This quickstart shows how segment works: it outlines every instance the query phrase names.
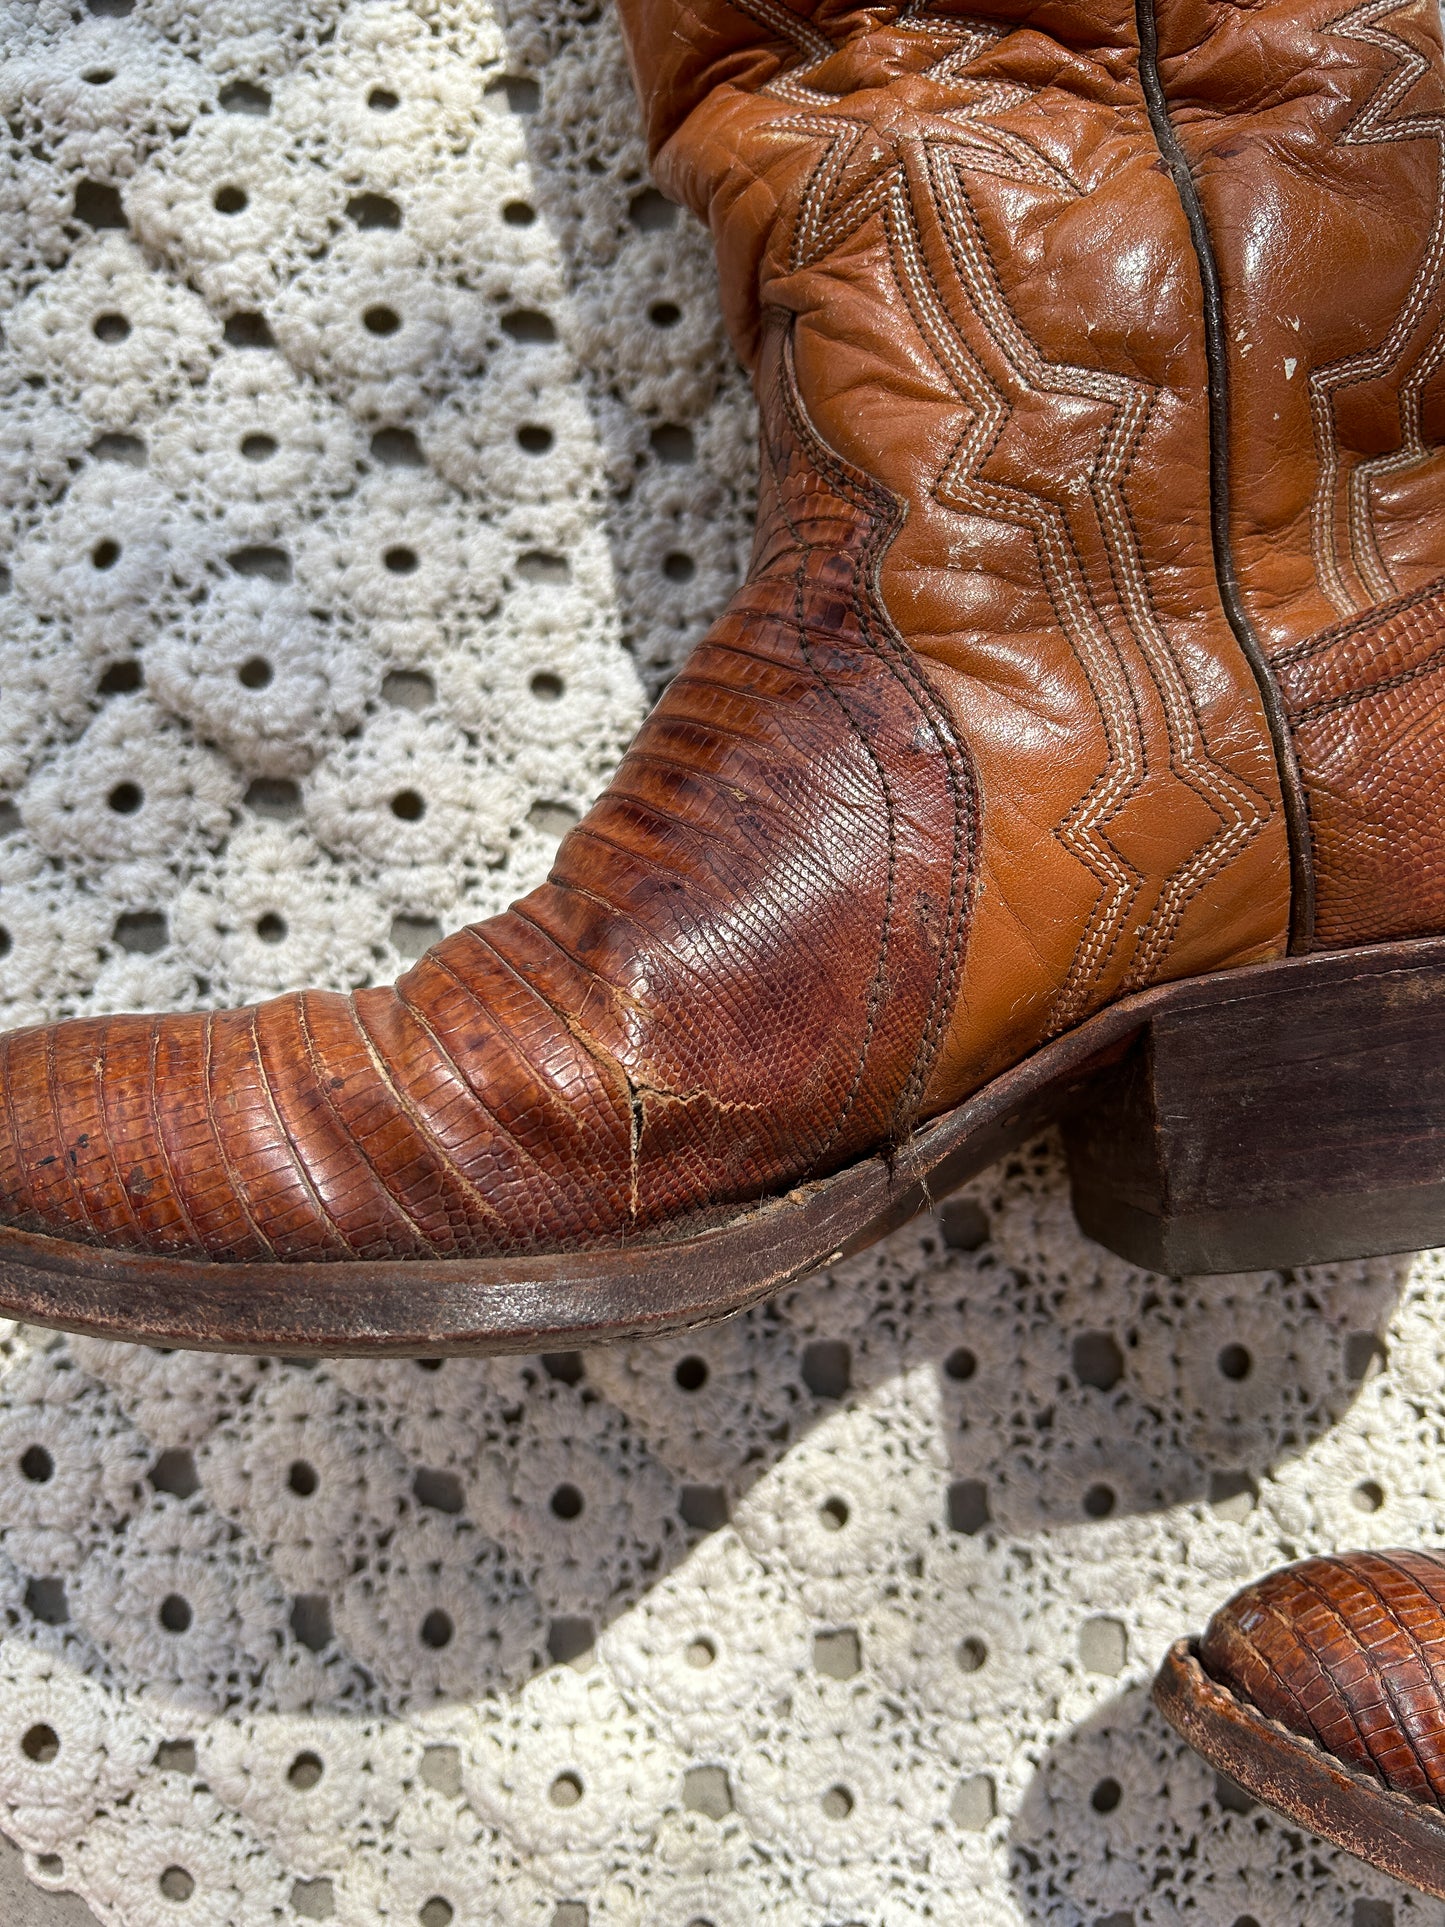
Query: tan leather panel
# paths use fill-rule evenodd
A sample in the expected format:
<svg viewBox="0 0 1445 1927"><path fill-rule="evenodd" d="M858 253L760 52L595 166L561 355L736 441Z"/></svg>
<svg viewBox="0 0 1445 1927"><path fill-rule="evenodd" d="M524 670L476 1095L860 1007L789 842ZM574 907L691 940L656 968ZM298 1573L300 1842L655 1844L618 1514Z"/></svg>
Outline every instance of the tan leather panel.
<svg viewBox="0 0 1445 1927"><path fill-rule="evenodd" d="M1202 0L1158 0L1161 70L1173 121L1195 174L1221 273L1231 370L1231 461L1234 553L1249 611L1267 642L1280 647L1438 574L1445 551L1445 507L1433 445L1423 437L1422 400L1445 359L1445 70L1434 0L1342 6L1339 0L1277 0L1244 8Z"/></svg>
<svg viewBox="0 0 1445 1927"><path fill-rule="evenodd" d="M1160 70L1172 122L1192 168L1219 270L1229 369L1230 541L1244 608L1296 703L1296 742L1314 834L1318 944L1358 943L1443 929L1441 818L1432 797L1445 748L1445 719L1431 675L1386 694L1334 625L1359 617L1359 637L1394 629L1388 605L1438 578L1445 561L1445 66L1434 0L1342 6L1339 0L1274 0L1245 8L1202 0L1158 0ZM1332 686L1354 663L1362 677L1355 694L1336 686L1334 707L1317 707L1304 686L1330 657Z"/></svg>

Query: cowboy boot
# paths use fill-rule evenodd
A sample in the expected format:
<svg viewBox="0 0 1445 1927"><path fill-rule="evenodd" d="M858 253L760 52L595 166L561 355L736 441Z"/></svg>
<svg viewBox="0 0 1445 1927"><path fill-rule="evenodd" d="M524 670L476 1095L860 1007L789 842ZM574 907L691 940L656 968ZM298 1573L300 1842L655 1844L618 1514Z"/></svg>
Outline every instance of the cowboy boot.
<svg viewBox="0 0 1445 1927"><path fill-rule="evenodd" d="M1396 1247L1445 1224L1439 1169L1415 1158L1415 1217L1400 1213L1401 1162L1369 1113L1403 1062L1428 1087L1442 947L1403 941L1444 921L1406 874L1400 913L1365 889L1349 927L1310 922L1310 887L1325 901L1304 792L1308 716L1290 711L1261 615L1287 599L1268 572L1245 581L1231 515L1272 473L1240 475L1219 384L1228 354L1202 201L1166 98L1153 16L1119 0L915 9L630 0L621 8L661 183L712 225L731 334L754 375L762 419L761 510L749 579L654 710L606 794L562 844L549 881L506 914L446 939L390 989L294 995L239 1013L84 1021L12 1035L0 1055L0 1286L9 1314L161 1343L304 1350L532 1349L717 1317L887 1230L1044 1122L1090 1099L1072 1151L1085 1221L1134 1254L1229 1269L1265 1250L1305 1258ZM1432 546L1403 512L1391 521L1391 602L1367 611L1375 642L1321 646L1345 679L1412 636ZM1392 233L1394 281L1422 275L1429 221ZM1393 796L1414 768L1387 729L1369 759ZM1416 782L1412 802L1427 858L1441 847L1438 791ZM1340 60L1368 94L1379 50L1348 42ZM1439 162L1433 143L1415 140L1413 210ZM1323 352L1304 314L1295 362L1306 379ZM1376 1083L1349 1072L1364 1043Z"/></svg>
<svg viewBox="0 0 1445 1927"><path fill-rule="evenodd" d="M1204 1758L1265 1804L1404 1882L1445 1898L1445 1555L1393 1550L1311 1558L1247 1586L1215 1614L1200 1642L1181 1641L1171 1650L1154 1684L1154 1700L1164 1716Z"/></svg>

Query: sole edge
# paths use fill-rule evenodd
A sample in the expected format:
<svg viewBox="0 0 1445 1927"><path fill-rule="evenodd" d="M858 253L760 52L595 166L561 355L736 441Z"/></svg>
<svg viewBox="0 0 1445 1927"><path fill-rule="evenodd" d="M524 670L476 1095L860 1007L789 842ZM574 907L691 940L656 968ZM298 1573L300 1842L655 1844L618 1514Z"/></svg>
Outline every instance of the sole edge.
<svg viewBox="0 0 1445 1927"><path fill-rule="evenodd" d="M1445 1813L1424 1806L1342 1765L1312 1742L1269 1719L1214 1680L1203 1670L1192 1640L1177 1641L1157 1673L1151 1697L1162 1716L1208 1764L1237 1783L1254 1798L1314 1834L1415 1889L1445 1900Z"/></svg>

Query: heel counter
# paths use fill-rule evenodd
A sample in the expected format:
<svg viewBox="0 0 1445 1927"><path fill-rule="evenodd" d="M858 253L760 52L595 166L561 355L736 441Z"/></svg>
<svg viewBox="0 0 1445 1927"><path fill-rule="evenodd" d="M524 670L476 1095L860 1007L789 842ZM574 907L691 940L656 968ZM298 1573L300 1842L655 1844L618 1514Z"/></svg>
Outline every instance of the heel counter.
<svg viewBox="0 0 1445 1927"><path fill-rule="evenodd" d="M1314 851L1316 884L1315 946L1326 949L1445 931L1445 576L1422 588L1317 634L1272 658L1306 791Z"/></svg>

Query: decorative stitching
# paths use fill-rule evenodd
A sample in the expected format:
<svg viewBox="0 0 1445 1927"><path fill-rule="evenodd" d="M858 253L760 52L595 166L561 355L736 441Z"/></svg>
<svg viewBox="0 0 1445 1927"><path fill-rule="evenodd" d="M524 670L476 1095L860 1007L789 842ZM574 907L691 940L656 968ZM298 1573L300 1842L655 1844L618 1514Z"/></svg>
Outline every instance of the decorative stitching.
<svg viewBox="0 0 1445 1927"><path fill-rule="evenodd" d="M731 0L734 9L750 17L797 48L810 66L828 57L835 50L834 44L807 20L794 13L779 0Z"/></svg>
<svg viewBox="0 0 1445 1927"><path fill-rule="evenodd" d="M1445 270L1445 116L1436 111L1393 120L1389 117L1429 68L1429 62L1395 31L1377 23L1400 8L1403 0L1368 0L1328 23L1323 31L1368 44L1396 57L1397 64L1335 139L1343 147L1431 138L1438 150L1431 230L1410 288L1386 336L1373 347L1313 371L1308 382L1319 472L1311 514L1312 546L1322 586L1342 614L1350 614L1368 602L1392 596L1398 588L1381 553L1374 525L1373 487L1377 479L1418 466L1436 452L1424 442L1421 418L1424 387L1445 360L1445 329L1437 312L1431 332L1415 351L1414 364L1398 390L1402 438L1396 451L1354 463L1345 485L1351 563L1366 593L1358 594L1348 581L1339 551L1337 520L1342 451L1336 421L1337 398L1343 390L1402 371L1409 362L1412 342L1428 309L1438 301Z"/></svg>
<svg viewBox="0 0 1445 1927"><path fill-rule="evenodd" d="M818 1154L823 1156L841 1134L854 1107L866 1073L868 1059L887 982L887 958L893 930L897 866L896 806L885 768L839 692L816 665L809 642L805 593L807 560L812 546L805 543L789 508L773 450L768 457L774 475L779 511L793 537L799 556L793 571L793 617L799 651L820 690L838 711L872 769L884 799L887 864L883 914L865 1012L865 1022L851 1084ZM801 450L819 441L807 421L798 395L790 331L784 336L782 398L790 424ZM858 597L858 566L853 567L853 599L861 636L867 639L867 626ZM892 504L890 536L900 523L896 504Z"/></svg>
<svg viewBox="0 0 1445 1927"><path fill-rule="evenodd" d="M1371 628L1382 626L1436 598L1445 598L1445 576L1440 576L1407 595L1400 596L1385 604L1374 607L1364 616L1333 625L1277 653L1273 660L1279 665L1291 665L1323 651L1334 644L1367 633Z"/></svg>
<svg viewBox="0 0 1445 1927"><path fill-rule="evenodd" d="M1055 832L1063 844L1095 877L1101 893L1051 1015L1051 1030L1062 1030L1082 1016L1122 939L1145 879L1109 840L1108 827L1148 778L1148 748L1136 694L1063 508L1040 494L983 480L983 470L1014 410L969 348L927 260L916 207L918 188L898 147L884 170L872 165L851 196L843 190L856 153L868 135L858 121L837 113L798 116L788 123L830 137L805 188L790 251L795 268L807 265L881 212L900 287L920 330L972 416L933 490L936 500L960 513L981 514L1027 529L1034 543L1047 592L1094 695L1109 752L1105 768ZM1165 717L1172 774L1210 808L1219 827L1160 889L1122 987L1130 990L1155 975L1192 899L1268 824L1270 803L1218 763L1208 748L1192 691L1155 613L1134 519L1123 489L1154 404L1144 382L1047 361L1013 315L969 199L965 172L987 170L1077 196L1080 187L1018 134L969 125L955 138L924 143L928 196L971 313L1024 393L1055 392L1103 403L1112 411L1088 482L1120 611L1158 694Z"/></svg>
<svg viewBox="0 0 1445 1927"><path fill-rule="evenodd" d="M966 938L967 912L971 897L977 841L977 789L972 765L948 710L919 666L915 655L894 628L880 589L881 561L903 521L901 506L876 482L847 463L823 441L806 415L793 373L790 343L788 367L795 430L802 438L813 465L843 498L873 512L875 525L854 578L854 611L862 636L928 724L942 752L954 809L954 833L949 865L949 892L932 1009L913 1069L896 1106L893 1131L894 1141L901 1139L914 1118L945 1027ZM867 580L866 604L860 585Z"/></svg>

